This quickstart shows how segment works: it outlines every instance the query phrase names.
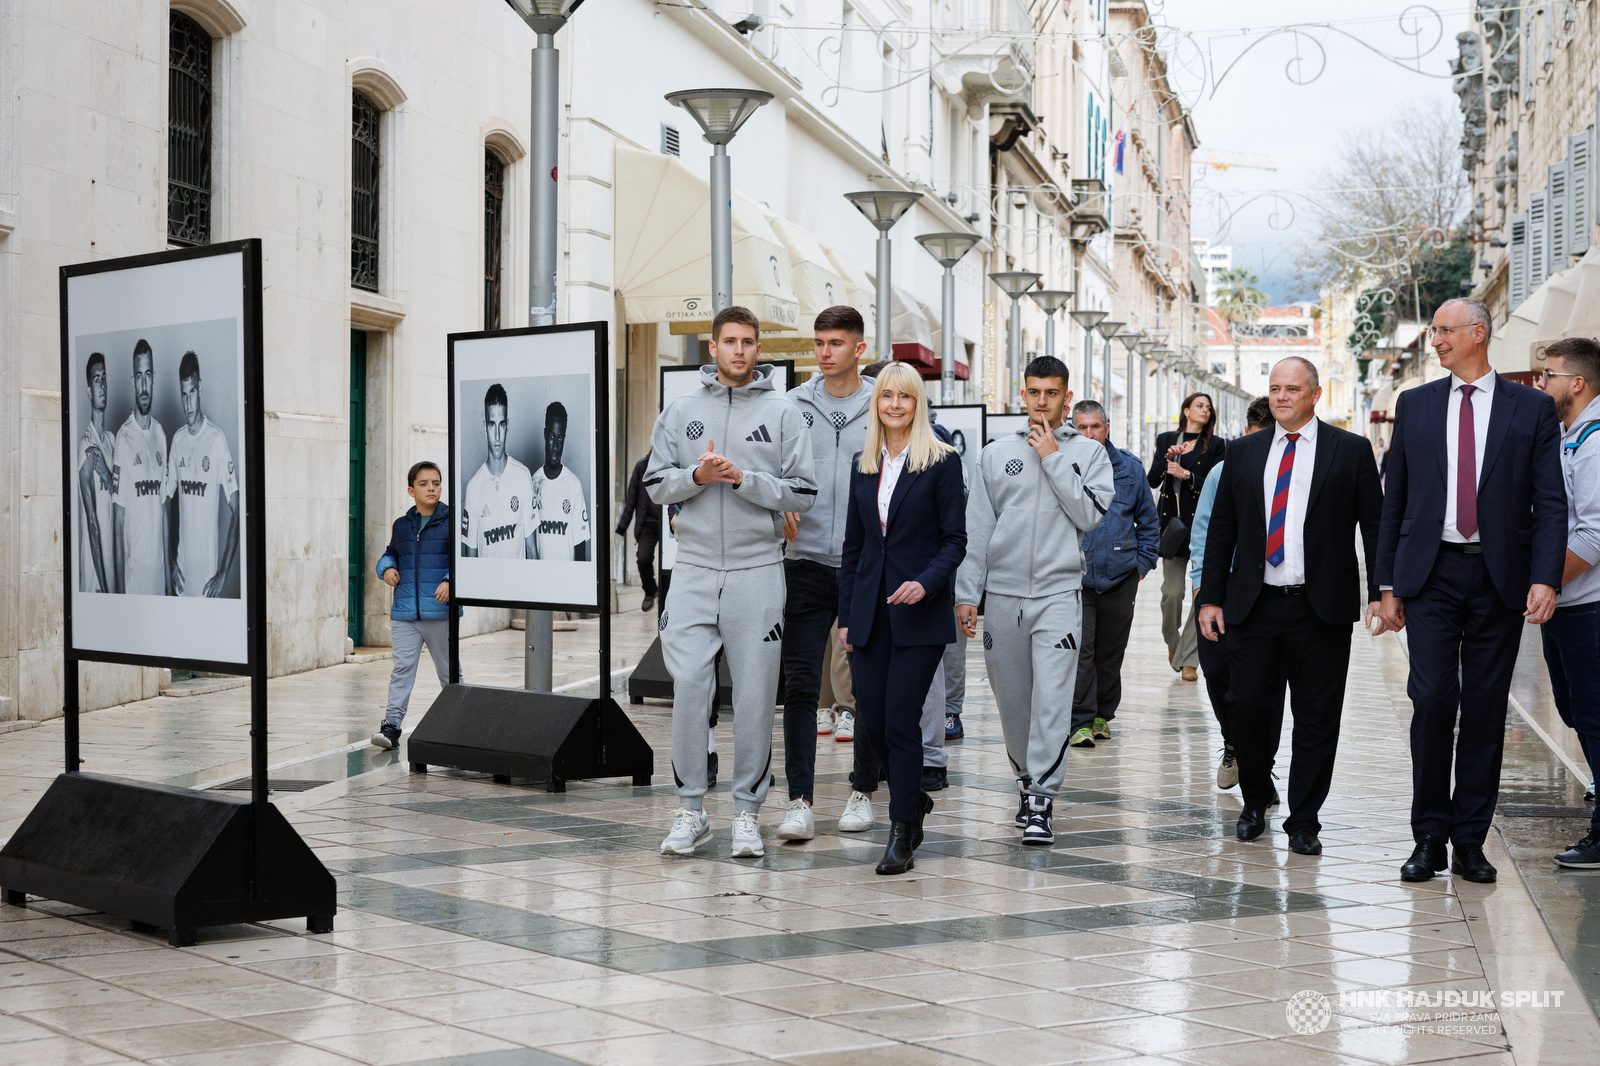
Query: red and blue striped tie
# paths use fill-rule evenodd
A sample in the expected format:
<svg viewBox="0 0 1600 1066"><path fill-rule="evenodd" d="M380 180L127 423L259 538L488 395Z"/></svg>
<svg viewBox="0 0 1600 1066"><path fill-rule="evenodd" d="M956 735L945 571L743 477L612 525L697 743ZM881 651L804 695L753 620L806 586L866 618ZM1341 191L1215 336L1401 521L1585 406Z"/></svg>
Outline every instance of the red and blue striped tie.
<svg viewBox="0 0 1600 1066"><path fill-rule="evenodd" d="M1287 442L1279 465L1269 522L1267 544L1267 562L1274 567L1282 565L1285 553L1284 544L1284 525L1297 441L1300 434L1290 433L1285 435Z"/></svg>

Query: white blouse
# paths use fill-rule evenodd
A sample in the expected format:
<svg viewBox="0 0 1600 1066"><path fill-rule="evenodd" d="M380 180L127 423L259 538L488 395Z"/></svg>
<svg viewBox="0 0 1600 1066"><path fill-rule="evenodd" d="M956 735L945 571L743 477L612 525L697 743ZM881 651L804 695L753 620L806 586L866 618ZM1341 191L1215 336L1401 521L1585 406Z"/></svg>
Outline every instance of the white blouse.
<svg viewBox="0 0 1600 1066"><path fill-rule="evenodd" d="M881 452L878 496L877 500L880 523L880 530L886 532L889 506L896 486L904 468L908 449L904 449L896 456L891 458L886 447Z"/></svg>

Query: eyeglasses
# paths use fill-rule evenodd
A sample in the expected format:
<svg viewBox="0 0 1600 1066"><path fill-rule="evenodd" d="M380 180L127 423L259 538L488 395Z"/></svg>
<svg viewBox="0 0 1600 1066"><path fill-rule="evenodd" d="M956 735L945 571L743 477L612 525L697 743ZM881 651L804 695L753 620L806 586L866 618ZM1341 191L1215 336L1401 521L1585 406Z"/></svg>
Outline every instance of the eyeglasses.
<svg viewBox="0 0 1600 1066"><path fill-rule="evenodd" d="M1441 334L1448 335L1459 329L1470 328L1478 323L1469 323L1461 325L1445 327L1428 327L1424 332L1425 339L1427 343L1432 344L1437 336Z"/></svg>
<svg viewBox="0 0 1600 1066"><path fill-rule="evenodd" d="M1548 382L1549 378L1564 377L1577 377L1583 375L1576 373L1554 372L1546 369L1541 371L1541 380Z"/></svg>

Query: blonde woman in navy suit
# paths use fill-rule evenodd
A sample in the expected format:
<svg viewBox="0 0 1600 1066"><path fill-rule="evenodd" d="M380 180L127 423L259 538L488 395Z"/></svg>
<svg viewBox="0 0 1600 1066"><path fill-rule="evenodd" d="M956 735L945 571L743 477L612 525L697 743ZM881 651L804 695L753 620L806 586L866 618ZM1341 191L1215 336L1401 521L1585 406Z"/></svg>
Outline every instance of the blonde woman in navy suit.
<svg viewBox="0 0 1600 1066"><path fill-rule="evenodd" d="M865 739L889 774L891 838L876 873L899 874L913 868L913 851L922 839L922 820L934 803L920 788L922 771L921 710L946 645L956 640L952 579L966 552L965 505L960 455L933 435L922 378L907 364L893 363L878 374L872 396L865 445L852 470L840 578L839 637L852 654L857 702L857 743Z"/></svg>

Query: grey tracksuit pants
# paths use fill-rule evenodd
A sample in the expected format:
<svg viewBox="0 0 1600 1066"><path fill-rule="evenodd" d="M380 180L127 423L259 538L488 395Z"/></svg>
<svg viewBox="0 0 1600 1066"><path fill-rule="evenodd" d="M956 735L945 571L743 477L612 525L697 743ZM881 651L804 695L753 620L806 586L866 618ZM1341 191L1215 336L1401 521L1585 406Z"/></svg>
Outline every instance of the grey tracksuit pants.
<svg viewBox="0 0 1600 1066"><path fill-rule="evenodd" d="M945 694L944 713L960 715L963 711L966 680L966 659L968 639L958 628L957 640L946 647L942 662Z"/></svg>
<svg viewBox="0 0 1600 1066"><path fill-rule="evenodd" d="M442 687L449 683L448 619L416 621L392 620L391 627L393 651L391 676L384 720L385 725L401 726L407 713L423 647L427 648Z"/></svg>
<svg viewBox="0 0 1600 1066"><path fill-rule="evenodd" d="M716 570L685 563L680 559L673 573L671 597L659 623L665 664L674 680L673 739L672 763L681 804L688 809L701 809L707 786L707 727L716 679L714 660L719 648L724 650L732 684L734 744L732 790L737 810L757 811L766 796L771 768L772 736L782 645L782 625L786 588L782 562L747 569Z"/></svg>
<svg viewBox="0 0 1600 1066"><path fill-rule="evenodd" d="M1017 776L1029 778L1028 794L1054 799L1064 775L1070 733L1081 624L1080 592L1076 590L1049 597L1023 599L989 593L986 600L983 639L988 676L999 708L1007 752Z"/></svg>

